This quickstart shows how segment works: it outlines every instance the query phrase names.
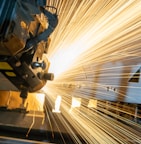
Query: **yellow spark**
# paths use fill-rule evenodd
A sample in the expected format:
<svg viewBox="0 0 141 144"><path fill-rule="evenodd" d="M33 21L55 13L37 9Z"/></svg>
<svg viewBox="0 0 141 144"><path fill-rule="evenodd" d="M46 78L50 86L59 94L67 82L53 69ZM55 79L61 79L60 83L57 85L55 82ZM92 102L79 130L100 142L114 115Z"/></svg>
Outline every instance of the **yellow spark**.
<svg viewBox="0 0 141 144"><path fill-rule="evenodd" d="M141 19L141 0L64 0L57 0L55 1L48 1L47 5L52 5L58 8L59 25L51 36L51 40L48 57L51 64L49 71L55 73L55 80L52 82L48 82L44 90L47 94L47 98L53 107L56 99L56 95L61 95L62 99L60 106L62 115L63 115L67 121L62 121L75 143L80 143L79 138L75 135L71 129L66 123L68 121L75 130L83 137L85 142L91 144L95 143L96 144L100 143L104 144L115 143L141 143L140 135L141 125L130 119L136 117L134 111L136 107L130 107L119 104L109 103L99 101L99 99L127 102L141 103L138 95L140 92L140 83L135 84L131 83L127 83L133 72L141 66ZM70 106L75 97L75 105Z"/></svg>

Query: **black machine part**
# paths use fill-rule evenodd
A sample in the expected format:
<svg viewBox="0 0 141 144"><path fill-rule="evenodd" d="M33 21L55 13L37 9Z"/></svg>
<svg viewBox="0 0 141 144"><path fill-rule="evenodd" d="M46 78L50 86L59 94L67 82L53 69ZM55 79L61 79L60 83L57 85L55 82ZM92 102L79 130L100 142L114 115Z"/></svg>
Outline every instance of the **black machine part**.
<svg viewBox="0 0 141 144"><path fill-rule="evenodd" d="M54 74L52 73L45 73L39 72L38 75L39 79L44 80L51 80L51 82L54 78Z"/></svg>

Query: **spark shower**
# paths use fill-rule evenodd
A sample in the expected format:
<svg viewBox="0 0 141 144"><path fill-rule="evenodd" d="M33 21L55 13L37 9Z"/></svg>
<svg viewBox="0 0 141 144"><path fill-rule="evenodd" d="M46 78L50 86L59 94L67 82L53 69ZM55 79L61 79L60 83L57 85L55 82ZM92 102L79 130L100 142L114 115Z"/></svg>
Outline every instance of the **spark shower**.
<svg viewBox="0 0 141 144"><path fill-rule="evenodd" d="M140 124L128 119L104 109L99 110L95 107L88 109L91 100L94 106L95 99L100 99L141 103L141 98L136 96L134 97L130 96L130 93L139 93L141 88L141 84L129 84L125 82L141 65L141 0L48 0L47 5L56 7L59 19L59 23L55 31L51 36L51 42L49 47L48 56L51 63L49 71L55 73L55 80L52 82L48 82L44 90L47 94L47 98L53 107L55 101L58 95L61 96L61 111L64 116L81 136L88 144L99 143L103 144L116 143L141 143L141 126ZM68 130L72 137L75 143L80 143L79 139L66 123L64 119L62 122ZM72 98L76 99L79 104L78 103L75 109L72 105ZM117 108L116 111L118 112L121 110ZM111 110L116 108L111 106ZM110 83L113 85L106 85ZM128 113L130 111L124 110ZM101 103L99 104L105 106Z"/></svg>

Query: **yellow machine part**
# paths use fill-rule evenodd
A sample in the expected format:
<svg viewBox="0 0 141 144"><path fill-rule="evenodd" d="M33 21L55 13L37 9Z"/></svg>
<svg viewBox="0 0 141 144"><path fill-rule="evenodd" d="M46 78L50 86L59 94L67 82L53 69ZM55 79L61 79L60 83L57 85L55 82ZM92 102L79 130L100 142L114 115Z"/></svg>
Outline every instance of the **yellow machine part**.
<svg viewBox="0 0 141 144"><path fill-rule="evenodd" d="M21 108L22 102L22 98L20 96L20 92L16 91L0 91L0 107L7 107L7 109L12 109ZM24 107L25 107L27 111L43 111L43 109L44 99L45 95L41 93L28 93L28 96L25 103Z"/></svg>

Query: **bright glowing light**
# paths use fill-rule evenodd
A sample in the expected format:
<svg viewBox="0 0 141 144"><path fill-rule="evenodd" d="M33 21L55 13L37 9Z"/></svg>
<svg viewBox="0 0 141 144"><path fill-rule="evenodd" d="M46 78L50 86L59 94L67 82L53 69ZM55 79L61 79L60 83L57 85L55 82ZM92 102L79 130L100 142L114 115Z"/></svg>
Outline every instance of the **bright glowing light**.
<svg viewBox="0 0 141 144"><path fill-rule="evenodd" d="M62 97L58 95L55 101L55 109L53 109L53 112L56 113L60 113L61 111L60 110L60 106Z"/></svg>
<svg viewBox="0 0 141 144"><path fill-rule="evenodd" d="M43 111L43 107L45 98L45 94L41 93L36 93L36 99L38 102L38 110L39 110Z"/></svg>
<svg viewBox="0 0 141 144"><path fill-rule="evenodd" d="M63 6L58 8L61 9L61 13L64 13L59 15L59 23L58 28L52 36L52 42L49 50L49 57L51 64L50 71L55 73L55 77L59 77L59 75L68 70L79 61L84 60L79 58L86 53L90 55L93 53L93 58L107 53L108 52L115 51L119 49L128 43L134 41L140 37L139 32L141 32L139 22L141 20L139 12L141 8L139 0L134 1L128 0L130 1L124 1L126 0L116 2L116 1L109 2L107 1L103 2L102 0L95 2L91 1L81 2L78 6L78 2L75 1L71 7L71 8ZM122 42L124 38L128 37L128 41L124 40L124 44ZM122 37L129 32L130 35ZM98 14L98 8L100 12ZM99 49L99 52L95 51ZM127 36L132 36L130 38ZM72 17L69 16L72 14ZM76 8L76 4L78 7ZM115 44L116 41L116 46Z"/></svg>
<svg viewBox="0 0 141 144"><path fill-rule="evenodd" d="M28 110L31 111L29 110L34 111L44 111L43 108L45 96L45 94L41 93L28 93L28 96L26 101L24 105L26 108L27 106L27 110Z"/></svg>
<svg viewBox="0 0 141 144"><path fill-rule="evenodd" d="M81 105L81 98L78 98L72 97L72 103L71 107L74 108L82 106Z"/></svg>
<svg viewBox="0 0 141 144"><path fill-rule="evenodd" d="M45 94L41 93L36 93L36 98L39 102L42 106L43 105L45 96Z"/></svg>
<svg viewBox="0 0 141 144"><path fill-rule="evenodd" d="M73 43L75 44L69 46L64 50L57 52L56 52L54 56L50 58L51 65L50 66L49 71L54 72L55 76L55 77L59 77L59 75L67 70L74 65L76 60L84 51L84 49L81 49L82 45L81 44L82 42L80 41L76 43ZM86 47L86 43L85 46L83 43L83 47Z"/></svg>
<svg viewBox="0 0 141 144"><path fill-rule="evenodd" d="M121 109L120 105L111 105L105 108L105 103L100 102L98 103L94 98L123 101L130 101L140 103L139 95L135 97L135 94L140 94L140 83L136 84L129 84L128 81L132 67L140 67L141 63L141 0L64 0L57 0L55 1L48 1L47 5L52 5L58 8L59 23L57 28L51 36L51 42L49 48L49 61L51 62L50 71L55 73L55 81L47 83L47 90L45 90L50 103L54 106L55 96L59 94L64 99L61 103L61 112L65 118L80 135L84 140L85 142L91 144L96 143L108 144L112 143L116 144L123 143L141 143L140 134L141 126L133 121L119 115L117 114L121 111L125 115L129 114L134 118L134 113L128 109ZM76 135L67 127L75 143L81 143ZM126 90L129 88L132 93L129 94ZM76 109L70 113L69 113L71 108ZM111 109L116 112L111 112L110 109ZM131 127L137 127L137 130ZM75 86L79 83L79 87ZM67 126L63 123L65 128ZM76 113L78 109L79 113ZM119 121L115 120L119 118Z"/></svg>

